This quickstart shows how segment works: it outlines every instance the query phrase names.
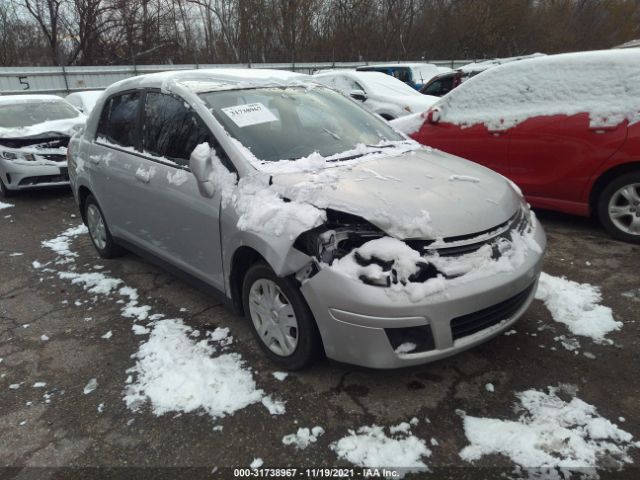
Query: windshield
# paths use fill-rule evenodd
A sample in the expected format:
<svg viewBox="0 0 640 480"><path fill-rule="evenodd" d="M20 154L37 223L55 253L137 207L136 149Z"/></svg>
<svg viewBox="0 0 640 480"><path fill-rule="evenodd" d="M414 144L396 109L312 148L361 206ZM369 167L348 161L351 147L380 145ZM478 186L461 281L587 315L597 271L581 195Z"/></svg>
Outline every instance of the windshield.
<svg viewBox="0 0 640 480"><path fill-rule="evenodd" d="M25 101L13 104L4 105L0 105L0 127L7 128L14 128L27 127L48 121L74 118L78 116L79 112L70 105L63 101Z"/></svg>
<svg viewBox="0 0 640 480"><path fill-rule="evenodd" d="M403 137L397 133L383 120L368 112L340 94L324 87L307 87L295 86L219 91L200 94L216 118L229 133L252 152L254 156L260 160L271 162L282 160L292 160L308 156L315 152L325 157L355 149L359 145L377 145L384 142L403 141Z"/></svg>

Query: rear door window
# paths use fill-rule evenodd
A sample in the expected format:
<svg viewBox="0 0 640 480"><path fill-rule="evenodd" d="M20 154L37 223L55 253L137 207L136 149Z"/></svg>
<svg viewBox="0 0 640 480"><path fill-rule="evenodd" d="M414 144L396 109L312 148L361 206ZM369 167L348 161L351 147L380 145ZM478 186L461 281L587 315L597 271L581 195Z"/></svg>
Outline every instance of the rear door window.
<svg viewBox="0 0 640 480"><path fill-rule="evenodd" d="M184 101L176 97L158 92L148 91L146 95L143 119L143 151L155 157L163 157L182 166L187 166L191 153L197 145L206 142L213 146L215 142L207 127Z"/></svg>
<svg viewBox="0 0 640 480"><path fill-rule="evenodd" d="M106 102L102 111L96 135L98 139L104 139L110 143L125 147L138 147L136 140L138 111L141 94L139 91L135 91L113 96Z"/></svg>

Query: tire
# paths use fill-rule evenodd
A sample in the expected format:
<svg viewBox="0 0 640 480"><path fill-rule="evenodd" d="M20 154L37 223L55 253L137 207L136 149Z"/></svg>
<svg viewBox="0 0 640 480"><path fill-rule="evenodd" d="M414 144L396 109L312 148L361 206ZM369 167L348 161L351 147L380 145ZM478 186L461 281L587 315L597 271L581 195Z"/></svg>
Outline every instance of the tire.
<svg viewBox="0 0 640 480"><path fill-rule="evenodd" d="M105 221L103 213L96 200L92 195L88 195L84 204L84 215L89 231L89 235L94 246L102 258L109 259L119 257L126 252L123 248L115 243Z"/></svg>
<svg viewBox="0 0 640 480"><path fill-rule="evenodd" d="M631 243L640 244L640 170L617 177L607 185L599 196L597 208L599 220L603 226L614 238Z"/></svg>
<svg viewBox="0 0 640 480"><path fill-rule="evenodd" d="M242 296L244 311L256 340L267 357L281 368L288 370L299 370L306 367L321 355L322 347L319 333L313 316L298 287L290 278L279 278L266 263L261 262L252 266L248 271L243 281ZM277 302L275 306L269 301L273 299ZM265 303L271 307L260 303L261 297ZM269 286L276 288L269 293ZM261 329L261 324L266 326Z"/></svg>
<svg viewBox="0 0 640 480"><path fill-rule="evenodd" d="M0 196L4 197L5 198L9 198L14 196L16 192L13 191L8 189L2 180L0 178Z"/></svg>

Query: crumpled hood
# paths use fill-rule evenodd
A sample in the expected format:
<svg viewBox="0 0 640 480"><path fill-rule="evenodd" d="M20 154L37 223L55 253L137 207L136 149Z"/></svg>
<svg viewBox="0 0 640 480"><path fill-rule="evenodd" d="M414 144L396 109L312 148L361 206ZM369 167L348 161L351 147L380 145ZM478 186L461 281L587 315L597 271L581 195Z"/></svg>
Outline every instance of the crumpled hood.
<svg viewBox="0 0 640 480"><path fill-rule="evenodd" d="M319 172L279 174L273 176L273 183L292 198L303 199L319 208L330 208L360 216L396 238L444 238L477 233L490 229L508 220L519 208L522 200L504 177L475 163L429 148L423 148L394 156L362 161L353 165L331 166ZM417 224L421 226L422 235L416 235L414 229L404 227Z"/></svg>

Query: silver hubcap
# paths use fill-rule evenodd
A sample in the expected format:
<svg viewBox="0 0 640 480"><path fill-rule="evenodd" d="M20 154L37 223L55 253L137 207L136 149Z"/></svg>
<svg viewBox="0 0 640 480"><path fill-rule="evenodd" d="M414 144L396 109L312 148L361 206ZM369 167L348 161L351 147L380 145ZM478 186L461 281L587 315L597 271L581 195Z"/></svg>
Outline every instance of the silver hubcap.
<svg viewBox="0 0 640 480"><path fill-rule="evenodd" d="M289 300L274 281L267 279L259 279L254 282L249 293L249 305L251 318L255 328L261 340L275 354L281 356L288 356L294 353L298 343L298 324L293 309Z"/></svg>
<svg viewBox="0 0 640 480"><path fill-rule="evenodd" d="M627 234L636 235L640 235L640 183L634 183L623 187L616 191L611 198L608 207L609 216L613 224L619 229Z"/></svg>
<svg viewBox="0 0 640 480"><path fill-rule="evenodd" d="M89 232L94 243L102 251L106 246L107 239L106 234L106 229L100 210L95 205L91 204L87 209L87 220Z"/></svg>

